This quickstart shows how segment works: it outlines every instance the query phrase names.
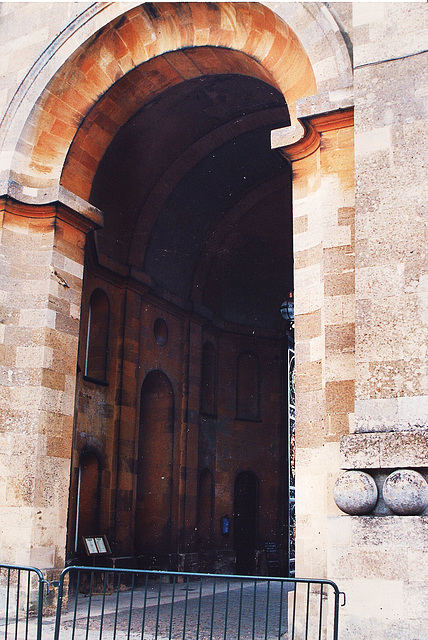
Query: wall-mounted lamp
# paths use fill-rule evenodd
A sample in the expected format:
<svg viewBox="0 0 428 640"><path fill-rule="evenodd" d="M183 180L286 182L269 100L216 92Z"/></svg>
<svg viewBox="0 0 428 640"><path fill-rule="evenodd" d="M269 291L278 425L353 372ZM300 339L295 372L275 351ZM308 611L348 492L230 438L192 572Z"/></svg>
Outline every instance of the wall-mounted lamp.
<svg viewBox="0 0 428 640"><path fill-rule="evenodd" d="M289 298L282 303L280 311L282 318L288 322L293 323L294 321L294 306L293 295L290 291Z"/></svg>

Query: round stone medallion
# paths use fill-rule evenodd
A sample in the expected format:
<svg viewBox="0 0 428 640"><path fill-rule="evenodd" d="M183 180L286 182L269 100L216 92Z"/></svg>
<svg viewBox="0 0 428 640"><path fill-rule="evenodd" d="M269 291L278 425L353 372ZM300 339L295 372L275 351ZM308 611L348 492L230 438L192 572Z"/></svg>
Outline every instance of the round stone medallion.
<svg viewBox="0 0 428 640"><path fill-rule="evenodd" d="M392 472L386 479L382 491L384 500L387 506L395 513L399 515L418 515L422 513L428 505L428 485L424 477L417 471L407 469L403 469Z"/></svg>
<svg viewBox="0 0 428 640"><path fill-rule="evenodd" d="M339 509L350 515L362 515L370 513L374 508L376 504L378 496L378 492L376 484L373 478L368 474L364 472L355 470L351 470L343 473L337 480L334 487L334 499Z"/></svg>

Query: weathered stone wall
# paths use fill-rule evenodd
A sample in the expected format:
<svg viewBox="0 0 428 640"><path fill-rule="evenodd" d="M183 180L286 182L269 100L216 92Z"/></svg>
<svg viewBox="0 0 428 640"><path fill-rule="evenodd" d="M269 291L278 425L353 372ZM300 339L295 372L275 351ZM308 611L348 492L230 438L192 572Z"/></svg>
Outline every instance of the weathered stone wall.
<svg viewBox="0 0 428 640"><path fill-rule="evenodd" d="M32 3L3 2L0 6L0 53L2 64L1 69L2 79L0 95L0 113L4 113L5 109L12 99L19 85L36 61L44 52L48 43L52 42L71 23L91 5L87 2L80 3L61 2L53 4L49 2L43 2L37 3L37 7Z"/></svg>
<svg viewBox="0 0 428 640"><path fill-rule="evenodd" d="M425 496L428 453L426 444L428 423L426 353L428 329L427 297L426 172L427 96L426 5L415 3L354 3L356 220L356 363L355 426L348 437L342 439L342 468L367 472L376 482L379 499L358 516L331 517L329 525L329 572L347 593L347 607L342 610L342 638L426 638L426 591L423 582L428 569L426 515L410 515L410 506ZM400 489L399 498L405 515L397 515L387 498L386 489L392 481ZM391 475L394 471L409 468L414 471L408 473Z"/></svg>
<svg viewBox="0 0 428 640"><path fill-rule="evenodd" d="M368 10L355 5L356 35L360 34L355 47L355 108L356 130L357 218L357 356L356 431L404 431L415 428L428 428L428 377L425 369L428 320L428 295L426 213L426 167L427 153L424 141L427 131L427 54L423 52L422 30L426 19L426 7L413 3L406 5L373 4Z"/></svg>
<svg viewBox="0 0 428 640"><path fill-rule="evenodd" d="M337 511L332 499L332 489L339 467L339 448L340 436L349 432L353 425L354 401L354 264L355 256L354 243L353 136L352 117L334 116L328 118L316 117L309 118L319 140L317 148L301 159L294 157L298 147L287 152L293 161L294 268L295 275L296 351L296 405L298 409L296 419L296 462L297 564L299 575L327 575L326 556L328 544L326 520L327 514Z"/></svg>
<svg viewBox="0 0 428 640"><path fill-rule="evenodd" d="M69 467L74 410L74 397L83 265L84 234L76 221L71 225L68 211L52 206L39 208L28 217L28 207L3 199L2 208L1 330L0 335L2 361L0 390L2 410L1 433L2 543L3 561L33 564L45 567L59 566L65 559L65 542Z"/></svg>

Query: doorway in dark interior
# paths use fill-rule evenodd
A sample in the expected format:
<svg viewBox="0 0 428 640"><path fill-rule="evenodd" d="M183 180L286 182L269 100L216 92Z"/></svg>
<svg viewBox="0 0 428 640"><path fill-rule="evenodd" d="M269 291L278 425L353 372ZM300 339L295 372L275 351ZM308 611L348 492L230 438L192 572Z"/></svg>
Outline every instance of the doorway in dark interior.
<svg viewBox="0 0 428 640"><path fill-rule="evenodd" d="M256 475L250 471L246 471L239 474L235 480L234 495L234 547L236 555L236 570L237 574L246 575L254 575L256 572L256 551L258 547L258 523L259 501L259 481Z"/></svg>

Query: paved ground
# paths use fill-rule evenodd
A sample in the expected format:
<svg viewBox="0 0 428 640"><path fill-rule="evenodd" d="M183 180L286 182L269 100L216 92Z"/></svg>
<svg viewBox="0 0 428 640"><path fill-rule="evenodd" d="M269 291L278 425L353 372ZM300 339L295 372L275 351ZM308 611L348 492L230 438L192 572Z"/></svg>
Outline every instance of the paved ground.
<svg viewBox="0 0 428 640"><path fill-rule="evenodd" d="M296 585L296 592L289 593L295 586L291 583L262 580L258 581L194 576L184 583L181 576L171 583L169 577L150 579L140 576L132 589L122 583L119 588L107 580L114 580L111 573L100 572L90 586L89 573L85 570L78 585L71 579L71 592L78 592L78 596L72 595L62 609L57 640L287 640L288 610L289 595L291 606L297 593L295 615L290 615L296 625L288 632L291 640L319 640L333 637L331 623L327 621L326 595L315 584L311 590L305 582ZM43 616L42 638L37 638L37 618L20 619L16 626L16 617L10 609L7 622L0 614L0 640L54 640L55 616ZM320 627L320 606L322 606L322 623ZM12 595L8 603L13 604ZM91 589L92 597L87 596Z"/></svg>
<svg viewBox="0 0 428 640"><path fill-rule="evenodd" d="M126 591L106 596L80 597L74 614L75 601L69 601L68 612L62 615L60 640L127 640L164 640L170 638L174 640L232 640L239 638L243 640L256 639L272 640L286 637L287 609L287 592L290 586L273 583L268 587L266 582L251 584L232 583L228 589L226 581L205 579L202 583L198 581L182 584L149 583L147 589L139 588L132 594ZM44 624L43 640L47 640L53 627L53 620L46 620Z"/></svg>

